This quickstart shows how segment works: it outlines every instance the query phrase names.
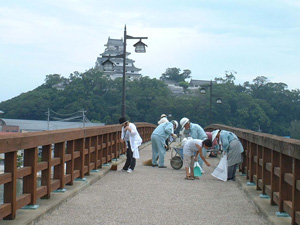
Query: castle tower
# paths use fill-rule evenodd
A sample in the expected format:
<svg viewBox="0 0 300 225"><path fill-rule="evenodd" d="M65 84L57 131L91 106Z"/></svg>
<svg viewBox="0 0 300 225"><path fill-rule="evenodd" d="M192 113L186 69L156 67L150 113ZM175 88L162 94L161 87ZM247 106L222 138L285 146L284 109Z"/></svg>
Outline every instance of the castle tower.
<svg viewBox="0 0 300 225"><path fill-rule="evenodd" d="M123 39L112 39L109 37L107 44L103 45L106 46L105 51L98 57L96 62L95 65L95 69L97 69L104 72L104 74L112 79L115 79L119 77L123 77L123 58L114 58L114 56L117 56L123 54L123 48L124 46ZM129 52L126 52L126 74L125 72L126 77L132 80L134 79L138 79L141 75L139 72L141 69L135 67L134 64L135 61L128 58L130 54ZM104 69L102 63L108 59L109 56L110 61L114 63L114 70L112 71L104 71Z"/></svg>

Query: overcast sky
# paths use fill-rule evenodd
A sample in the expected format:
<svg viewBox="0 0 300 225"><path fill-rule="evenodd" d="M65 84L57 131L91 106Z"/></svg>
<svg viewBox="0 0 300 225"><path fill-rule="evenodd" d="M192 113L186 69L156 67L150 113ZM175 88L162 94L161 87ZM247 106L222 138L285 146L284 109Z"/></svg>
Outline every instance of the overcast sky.
<svg viewBox="0 0 300 225"><path fill-rule="evenodd" d="M126 0L115 0L111 1L95 0L0 0L0 102L12 98L29 91L44 83L46 75L55 73L67 77L74 71L84 72L95 65L96 58L104 51L108 37L120 39L123 35L125 23L127 27L127 34L133 36L146 36L150 39L144 41L148 46L146 54L139 54L134 52L135 40L127 40L127 50L132 53L130 58L135 60L135 66L142 69L141 73L152 78L158 78L169 68L174 67L191 70L193 79L211 80L217 77L223 77L226 71L237 71L235 84L242 84L246 81L251 81L258 76L266 76L270 82L282 82L287 84L289 89L300 89L300 0L294 0L185 0Z"/></svg>

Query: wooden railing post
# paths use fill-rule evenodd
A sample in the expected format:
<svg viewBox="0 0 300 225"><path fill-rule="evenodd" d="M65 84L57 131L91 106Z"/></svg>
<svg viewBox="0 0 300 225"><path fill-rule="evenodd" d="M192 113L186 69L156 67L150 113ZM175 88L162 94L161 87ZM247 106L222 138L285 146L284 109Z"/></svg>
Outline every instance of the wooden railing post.
<svg viewBox="0 0 300 225"><path fill-rule="evenodd" d="M75 151L81 152L80 153L80 157L76 158L74 164L74 168L75 170L79 170L80 172L79 178L83 178L84 176L84 157L85 159L84 154L84 140L82 137L81 139L77 139L75 143Z"/></svg>
<svg viewBox="0 0 300 225"><path fill-rule="evenodd" d="M271 189L270 204L272 205L276 205L275 196L278 191L279 193L279 178L275 173L275 169L276 171L278 167L279 169L280 161L279 153L275 151L272 151L271 162Z"/></svg>
<svg viewBox="0 0 300 225"><path fill-rule="evenodd" d="M257 158L256 167L256 190L261 190L260 184L262 184L262 147L258 145L257 144L256 151L256 160Z"/></svg>
<svg viewBox="0 0 300 225"><path fill-rule="evenodd" d="M250 147L250 143L251 142L247 141L247 146L246 144L247 148L245 149L246 167L246 179L249 180L250 178L250 152L251 154Z"/></svg>
<svg viewBox="0 0 300 225"><path fill-rule="evenodd" d="M278 203L279 208L279 212L284 212L284 201L293 199L292 198L292 190L290 184L289 186L285 179L286 174L291 173L292 173L292 158L283 154L280 154L280 167L279 186L279 205Z"/></svg>
<svg viewBox="0 0 300 225"><path fill-rule="evenodd" d="M108 155L108 162L111 162L112 158L112 133L110 133L106 136L108 136L108 143L107 141L108 145L108 149L107 147Z"/></svg>
<svg viewBox="0 0 300 225"><path fill-rule="evenodd" d="M254 160L254 156L256 155L256 145L252 143L250 144L249 159L249 180L250 182L254 182L253 176L254 176L256 168Z"/></svg>
<svg viewBox="0 0 300 225"><path fill-rule="evenodd" d="M91 147L90 145L91 151L91 156L90 160L91 164L92 165L91 170L93 170L97 169L98 153L98 145L97 138L98 140L97 136L93 136L92 138L91 136Z"/></svg>
<svg viewBox="0 0 300 225"><path fill-rule="evenodd" d="M118 144L117 135L119 133L115 132L112 134L112 140L114 144L113 143L112 150L113 158L118 158L119 156L118 151L119 153L117 146L118 148Z"/></svg>
<svg viewBox="0 0 300 225"><path fill-rule="evenodd" d="M104 164L103 157L103 150L104 152L103 145L103 135L99 135L101 136L98 136L98 150L99 150L98 154L98 158L100 161L100 166L98 167L102 168L103 162Z"/></svg>
<svg viewBox="0 0 300 225"><path fill-rule="evenodd" d="M271 150L264 147L262 149L262 194L266 194L266 186L271 184L271 174L269 170L267 168L268 162L270 165L271 161Z"/></svg>
<svg viewBox="0 0 300 225"><path fill-rule="evenodd" d="M4 184L4 204L10 204L9 210L3 210L1 220L3 216L4 218L5 219L15 219L16 215L16 209L17 211L16 204L17 206L16 197L17 176L17 152L15 151L13 152L5 153L5 165L4 172L11 175L11 181L7 183Z"/></svg>
<svg viewBox="0 0 300 225"><path fill-rule="evenodd" d="M85 140L85 148L84 152L85 156L85 167L87 167L87 172L84 174L89 175L90 175L91 165L90 166L91 160L91 139L90 137L86 137Z"/></svg>
<svg viewBox="0 0 300 225"><path fill-rule="evenodd" d="M68 141L67 144L67 151L66 149L67 154L71 156L71 159L67 162L66 163L66 174L71 176L70 180L71 181L65 184L72 185L73 185L74 175L74 154L75 146L75 142L73 139L72 141Z"/></svg>
<svg viewBox="0 0 300 225"><path fill-rule="evenodd" d="M296 159L294 159L293 162L293 178L292 197L292 216L291 214L292 220L292 225L300 224L300 200L299 202L300 196L300 172L299 174L300 168L300 160ZM299 220L297 221L296 222L296 217Z"/></svg>
<svg viewBox="0 0 300 225"><path fill-rule="evenodd" d="M38 153L38 149L36 146L35 148L29 149L25 149L24 152L24 167L31 167L31 173L23 178L23 193L29 193L30 195L30 205L35 205L37 200L37 167Z"/></svg>
<svg viewBox="0 0 300 225"><path fill-rule="evenodd" d="M65 142L60 142L62 143L56 143L54 147L54 157L56 158L60 158L60 162L58 165L54 166L54 171L53 178L59 180L60 182L60 187L58 188L63 189L65 186L64 167L65 157Z"/></svg>
<svg viewBox="0 0 300 225"><path fill-rule="evenodd" d="M51 188L51 154L52 150L51 149L51 145L46 145L42 147L42 161L47 162L47 169L43 170L42 169L41 178L41 184L42 186L46 186L47 190L47 194L42 198L48 199L50 198Z"/></svg>

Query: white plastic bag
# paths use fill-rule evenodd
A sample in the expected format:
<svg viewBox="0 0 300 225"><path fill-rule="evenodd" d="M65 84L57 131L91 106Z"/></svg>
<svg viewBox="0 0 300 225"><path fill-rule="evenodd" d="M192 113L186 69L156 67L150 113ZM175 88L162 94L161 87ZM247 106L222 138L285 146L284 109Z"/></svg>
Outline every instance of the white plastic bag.
<svg viewBox="0 0 300 225"><path fill-rule="evenodd" d="M202 165L198 164L200 168L202 174L206 171L200 166Z"/></svg>
<svg viewBox="0 0 300 225"><path fill-rule="evenodd" d="M218 165L211 175L223 181L227 181L228 172L227 159L227 154L223 156L220 161Z"/></svg>

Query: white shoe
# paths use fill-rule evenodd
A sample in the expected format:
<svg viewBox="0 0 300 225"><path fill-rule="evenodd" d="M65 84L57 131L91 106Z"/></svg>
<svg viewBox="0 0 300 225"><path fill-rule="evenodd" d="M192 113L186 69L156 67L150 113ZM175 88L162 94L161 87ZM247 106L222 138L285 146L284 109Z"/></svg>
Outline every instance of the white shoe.
<svg viewBox="0 0 300 225"><path fill-rule="evenodd" d="M127 171L128 173L132 173L133 171L133 170L129 168Z"/></svg>
<svg viewBox="0 0 300 225"><path fill-rule="evenodd" d="M121 169L118 171L123 172L127 172L127 170Z"/></svg>

